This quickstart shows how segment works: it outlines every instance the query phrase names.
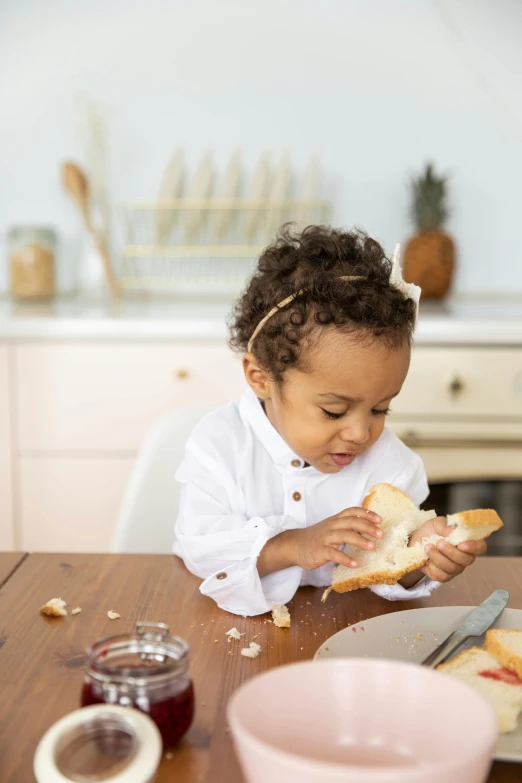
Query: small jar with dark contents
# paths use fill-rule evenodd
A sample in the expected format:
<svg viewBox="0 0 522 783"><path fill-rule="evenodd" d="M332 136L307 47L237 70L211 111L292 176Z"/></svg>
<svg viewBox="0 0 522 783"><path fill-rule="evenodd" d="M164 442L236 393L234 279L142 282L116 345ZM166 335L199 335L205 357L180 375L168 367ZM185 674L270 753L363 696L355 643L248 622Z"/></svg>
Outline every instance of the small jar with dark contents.
<svg viewBox="0 0 522 783"><path fill-rule="evenodd" d="M147 714L159 728L165 749L175 746L188 730L192 723L194 712L194 690L188 671L189 647L183 639L170 635L168 626L162 623L138 623L134 633L106 638L93 644L86 652L87 659L81 701L83 707L101 703L133 707Z"/></svg>

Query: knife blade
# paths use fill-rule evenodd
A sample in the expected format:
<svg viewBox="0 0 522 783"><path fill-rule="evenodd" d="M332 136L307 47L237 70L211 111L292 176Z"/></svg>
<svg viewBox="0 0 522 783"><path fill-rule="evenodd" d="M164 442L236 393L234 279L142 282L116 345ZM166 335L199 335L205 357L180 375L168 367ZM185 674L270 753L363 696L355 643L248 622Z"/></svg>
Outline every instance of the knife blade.
<svg viewBox="0 0 522 783"><path fill-rule="evenodd" d="M420 664L434 668L444 662L452 655L471 637L478 637L486 632L502 612L509 600L509 593L504 590L496 590L480 605L474 609L454 631Z"/></svg>

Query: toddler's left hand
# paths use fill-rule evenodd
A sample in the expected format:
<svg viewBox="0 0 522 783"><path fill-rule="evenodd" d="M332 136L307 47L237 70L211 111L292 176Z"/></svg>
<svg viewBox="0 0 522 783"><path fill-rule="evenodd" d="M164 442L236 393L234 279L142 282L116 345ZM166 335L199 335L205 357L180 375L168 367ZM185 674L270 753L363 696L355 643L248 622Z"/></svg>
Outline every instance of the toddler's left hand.
<svg viewBox="0 0 522 783"><path fill-rule="evenodd" d="M449 581L463 572L465 568L471 565L474 561L476 556L484 554L487 550L487 546L484 540L465 542L456 547L443 540L437 542L436 546L428 545L425 550L429 557L429 561L420 571L433 580L443 583ZM410 545L417 543L423 538L436 534L448 537L453 528L447 526L445 517L437 517L426 522L413 534L410 540Z"/></svg>

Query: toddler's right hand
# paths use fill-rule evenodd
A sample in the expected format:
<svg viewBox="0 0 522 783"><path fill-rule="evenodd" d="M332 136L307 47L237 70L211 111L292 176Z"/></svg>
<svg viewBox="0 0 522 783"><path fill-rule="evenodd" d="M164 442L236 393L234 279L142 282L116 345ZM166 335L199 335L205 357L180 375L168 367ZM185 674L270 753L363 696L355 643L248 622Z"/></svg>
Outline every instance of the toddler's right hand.
<svg viewBox="0 0 522 783"><path fill-rule="evenodd" d="M366 539L362 534L369 536L378 540L384 535L377 526L382 521L379 515L365 509L354 507L342 511L338 514L310 527L293 531L296 535L296 564L307 570L315 569L329 562L333 562L354 568L358 563L338 548L342 545L347 544L371 551L376 546L373 542Z"/></svg>

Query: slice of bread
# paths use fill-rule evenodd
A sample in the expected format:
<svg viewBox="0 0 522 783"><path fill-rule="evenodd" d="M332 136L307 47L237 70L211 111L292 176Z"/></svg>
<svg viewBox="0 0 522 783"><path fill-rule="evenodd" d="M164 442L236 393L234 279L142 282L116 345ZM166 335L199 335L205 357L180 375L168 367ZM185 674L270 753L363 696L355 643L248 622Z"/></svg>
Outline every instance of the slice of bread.
<svg viewBox="0 0 522 783"><path fill-rule="evenodd" d="M439 666L438 670L454 676L468 684L483 695L491 704L496 714L499 734L508 733L516 728L519 715L522 711L522 681L514 674L501 666L495 657L482 648L475 647L463 652L447 663Z"/></svg>
<svg viewBox="0 0 522 783"><path fill-rule="evenodd" d="M333 570L332 589L339 593L380 584L394 584L406 574L423 567L429 561L425 549L428 544L435 544L444 537L437 535L427 537L413 546L408 546L411 535L425 522L436 517L436 511L420 511L406 494L391 485L383 483L372 488L363 502L363 507L379 514L383 521L379 526L385 534L371 552L354 547L347 547L347 553L357 561L358 565L354 568L338 565ZM485 509L472 511L467 511L448 516L446 524L455 528L446 540L455 545L465 541L485 538L503 525L496 511ZM328 590L322 598L327 598Z"/></svg>
<svg viewBox="0 0 522 783"><path fill-rule="evenodd" d="M362 506L364 508L373 511L381 516L382 522L379 526L383 531L402 522L410 516L413 516L419 513L419 509L410 498L407 494L388 483L381 483L371 488L369 492L363 501Z"/></svg>
<svg viewBox="0 0 522 783"><path fill-rule="evenodd" d="M487 632L484 648L503 666L517 675L522 681L522 631L512 630L493 629Z"/></svg>

